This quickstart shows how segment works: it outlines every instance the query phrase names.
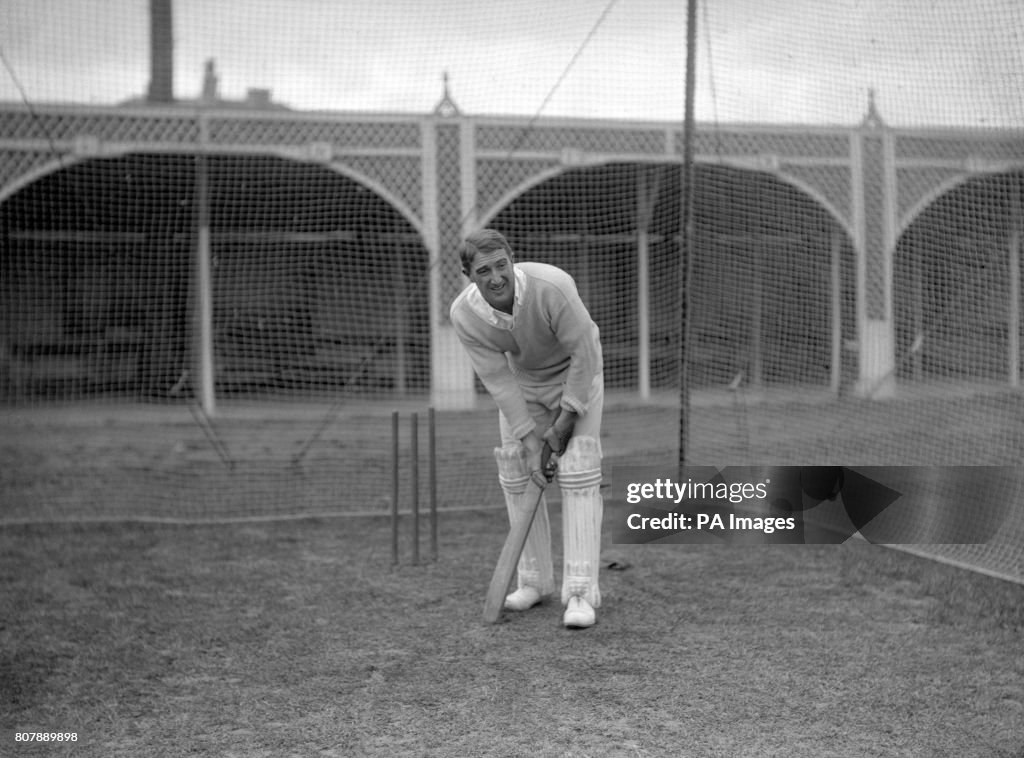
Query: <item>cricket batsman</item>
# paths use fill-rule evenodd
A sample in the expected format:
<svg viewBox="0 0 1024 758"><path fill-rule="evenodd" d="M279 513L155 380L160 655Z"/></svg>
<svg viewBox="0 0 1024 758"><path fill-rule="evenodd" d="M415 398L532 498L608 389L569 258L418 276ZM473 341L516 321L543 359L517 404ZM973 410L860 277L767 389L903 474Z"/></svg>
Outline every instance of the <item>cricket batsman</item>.
<svg viewBox="0 0 1024 758"><path fill-rule="evenodd" d="M603 360L598 328L580 298L573 277L557 267L537 262L514 263L514 252L505 237L495 230L483 229L468 236L459 248L462 270L471 282L452 303L449 318L480 379L498 406L501 447L494 452L511 525L529 516L534 503L525 496L531 473L541 468L541 451L546 442L558 459L556 480L562 492L563 546L564 560L561 589L565 627L584 628L594 625L600 604L599 565L603 505L600 492L602 455L600 433L603 409ZM505 609L523 611L536 605L555 592L548 504L542 498L517 567L517 588L505 598Z"/></svg>

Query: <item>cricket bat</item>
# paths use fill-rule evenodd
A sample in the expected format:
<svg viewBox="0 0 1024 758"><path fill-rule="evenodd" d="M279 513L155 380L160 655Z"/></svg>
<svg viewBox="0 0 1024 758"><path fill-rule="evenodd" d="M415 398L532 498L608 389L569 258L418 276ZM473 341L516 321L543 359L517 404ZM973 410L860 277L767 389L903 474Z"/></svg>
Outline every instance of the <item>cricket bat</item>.
<svg viewBox="0 0 1024 758"><path fill-rule="evenodd" d="M532 473L525 495L533 504L528 515L511 528L502 548L486 595L483 617L486 623L495 623L500 616L509 587L517 569L517 565L538 508L547 485L554 476L554 469L549 467L552 452L550 447L545 442L541 455L541 469Z"/></svg>

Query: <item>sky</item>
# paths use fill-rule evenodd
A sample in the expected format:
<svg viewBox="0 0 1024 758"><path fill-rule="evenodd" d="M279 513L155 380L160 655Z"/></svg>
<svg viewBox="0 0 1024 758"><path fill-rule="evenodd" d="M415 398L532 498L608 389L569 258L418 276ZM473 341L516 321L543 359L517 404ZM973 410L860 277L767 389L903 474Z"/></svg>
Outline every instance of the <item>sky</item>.
<svg viewBox="0 0 1024 758"><path fill-rule="evenodd" d="M681 121L684 115L686 43L685 0L174 0L175 95L180 99L199 96L205 61L214 59L222 98L242 99L250 88L268 88L276 102L298 110L428 113L442 96L442 74L449 73L451 96L464 114ZM1024 4L1018 0L698 0L695 114L699 122L852 125L864 118L871 89L883 120L895 126L1024 127ZM146 93L149 79L149 0L0 0L0 102L115 104Z"/></svg>

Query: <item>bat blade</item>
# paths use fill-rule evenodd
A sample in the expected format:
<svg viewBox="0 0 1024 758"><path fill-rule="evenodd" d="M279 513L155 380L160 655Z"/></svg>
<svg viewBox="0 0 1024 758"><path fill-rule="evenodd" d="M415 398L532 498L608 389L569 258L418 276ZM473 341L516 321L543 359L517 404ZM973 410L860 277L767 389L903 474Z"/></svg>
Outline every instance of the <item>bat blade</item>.
<svg viewBox="0 0 1024 758"><path fill-rule="evenodd" d="M501 550L485 599L483 618L488 624L498 621L508 590L516 572L518 562L521 555L544 491L532 478L527 492L533 499L533 505L527 517L522 519L512 526Z"/></svg>
<svg viewBox="0 0 1024 758"><path fill-rule="evenodd" d="M497 562L485 599L483 618L486 623L495 623L500 616L508 590L516 571L518 562L548 482L553 476L553 471L548 471L551 454L550 448L546 445L542 454L542 469L546 474L535 472L531 478L525 494L532 506L527 515L512 526L506 538Z"/></svg>

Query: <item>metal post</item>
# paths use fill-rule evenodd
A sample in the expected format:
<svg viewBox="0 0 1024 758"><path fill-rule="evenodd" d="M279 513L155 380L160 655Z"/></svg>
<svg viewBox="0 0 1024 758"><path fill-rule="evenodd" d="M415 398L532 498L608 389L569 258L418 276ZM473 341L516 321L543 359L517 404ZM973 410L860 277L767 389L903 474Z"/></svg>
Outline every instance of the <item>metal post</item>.
<svg viewBox="0 0 1024 758"><path fill-rule="evenodd" d="M418 414L414 412L411 416L410 447L411 471L411 490L412 498L411 502L412 536L412 565L419 565L420 526L419 521L419 478L418 425Z"/></svg>
<svg viewBox="0 0 1024 758"><path fill-rule="evenodd" d="M193 391L204 413L210 418L215 415L213 323L213 296L212 289L209 193L209 175L208 158L205 150L207 142L206 133L206 119L200 115L200 149L196 156L195 199L196 227L195 274L196 299L193 372L195 372Z"/></svg>
<svg viewBox="0 0 1024 758"><path fill-rule="evenodd" d="M688 453L690 420L690 395L687 354L689 349L690 319L690 289L692 274L693 213L694 99L696 59L696 14L697 0L687 0L687 41L683 161L681 180L681 210L680 259L678 263L679 296L681 300L680 317L679 373L680 391L680 407L678 461L681 478Z"/></svg>
<svg viewBox="0 0 1024 758"><path fill-rule="evenodd" d="M650 397L651 382L650 377L651 360L650 341L650 227L656 202L658 174L652 176L642 167L638 170L637 191L637 282L638 358L638 392L641 401L648 401Z"/></svg>
<svg viewBox="0 0 1024 758"><path fill-rule="evenodd" d="M438 558L438 524L437 501L437 477L436 454L436 424L435 409L431 406L428 410L428 420L429 434L428 438L429 492L430 549L431 560L436 562Z"/></svg>
<svg viewBox="0 0 1024 758"><path fill-rule="evenodd" d="M834 396L838 396L841 389L842 365L842 301L841 278L841 261L842 239L838 229L834 229L831 234L830 245L831 333L831 357L830 390Z"/></svg>
<svg viewBox="0 0 1024 758"><path fill-rule="evenodd" d="M1021 278L1020 263L1022 240L1022 226L1021 189L1019 180L1011 176L1011 187L1010 228L1008 243L1009 283L1008 340L1009 384L1013 387L1020 387L1020 360L1021 350L1020 339L1021 317Z"/></svg>
<svg viewBox="0 0 1024 758"><path fill-rule="evenodd" d="M764 364L763 351L764 330L763 326L764 304L764 274L767 267L765 260L772 251L770 247L771 243L769 235L755 235L752 239L752 288L751 298L752 302L751 325L751 360L749 381L752 387L759 389L763 386Z"/></svg>
<svg viewBox="0 0 1024 758"><path fill-rule="evenodd" d="M638 340L638 392L640 400L645 402L649 400L651 387L650 374L651 361L650 346L650 319L649 234L647 230L639 230L637 244L637 271L638 275L637 286Z"/></svg>
<svg viewBox="0 0 1024 758"><path fill-rule="evenodd" d="M392 414L392 488L391 511L391 544L392 564L397 565L399 561L398 523L399 519L399 457L400 453L399 418L399 412L395 410Z"/></svg>

